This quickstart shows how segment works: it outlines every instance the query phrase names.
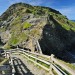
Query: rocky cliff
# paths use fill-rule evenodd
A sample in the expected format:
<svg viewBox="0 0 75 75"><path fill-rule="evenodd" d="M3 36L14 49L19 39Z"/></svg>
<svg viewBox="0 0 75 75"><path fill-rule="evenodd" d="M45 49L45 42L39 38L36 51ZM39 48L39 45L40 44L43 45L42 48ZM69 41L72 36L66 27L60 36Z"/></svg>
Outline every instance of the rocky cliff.
<svg viewBox="0 0 75 75"><path fill-rule="evenodd" d="M50 55L52 53L56 55L56 56L60 56L63 55L65 50L71 50L75 48L74 46L75 44L75 22L70 21L67 17L62 15L60 12L55 10L51 8L38 6L33 6L23 3L16 3L18 4L14 4L9 7L0 17L0 41L1 41L0 43L3 43L4 44L4 48L9 49L9 48L13 48L19 46L19 47L27 49L32 51L36 51L36 40L40 41L39 42L43 53L46 54Z"/></svg>

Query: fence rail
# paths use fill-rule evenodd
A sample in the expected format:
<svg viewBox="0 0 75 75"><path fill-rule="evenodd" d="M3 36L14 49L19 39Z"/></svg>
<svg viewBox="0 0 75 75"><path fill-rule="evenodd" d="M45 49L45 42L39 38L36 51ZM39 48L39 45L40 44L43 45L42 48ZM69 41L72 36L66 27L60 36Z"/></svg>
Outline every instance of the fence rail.
<svg viewBox="0 0 75 75"><path fill-rule="evenodd" d="M57 59L53 58L52 57L53 62L59 65L60 66L72 75L75 75L75 71L70 68L64 64L61 64Z"/></svg>
<svg viewBox="0 0 75 75"><path fill-rule="evenodd" d="M26 55L27 57L29 57L29 58L34 58L31 61L34 59L34 61L37 61L35 62L37 64L38 63L39 66L41 66L44 69L48 71L51 71L54 70L58 75L67 75L67 74L55 64L53 64L52 62L50 62L50 59L51 57L50 56L42 55L37 53L32 53L33 52L26 51L22 49L21 48L19 52L23 53L24 55ZM51 67L50 68L47 68L47 67L43 67L43 65L42 64L38 63L38 61L42 62L43 63ZM41 56L46 58L49 59L49 61L46 61L39 58L38 58L38 56ZM34 55L31 55L31 54L34 54ZM35 56L34 56L35 55ZM50 73L51 73L51 72Z"/></svg>
<svg viewBox="0 0 75 75"><path fill-rule="evenodd" d="M7 55L8 53L9 59L4 60L1 64L0 67L0 75L15 75L15 70L14 65L12 59L10 55L12 55L10 53L12 52L9 51L5 51L5 54L2 55L5 56L7 58L8 58ZM5 65L7 61L8 61L8 65Z"/></svg>
<svg viewBox="0 0 75 75"><path fill-rule="evenodd" d="M54 58L54 55L48 56L47 55L39 54L38 53L33 53L34 52L27 51L23 49L20 49L18 48L18 49L14 49L6 52L14 53L14 52L19 52L19 53L22 53L29 60L38 65L37 65L50 72L49 73L52 73L53 71L55 71L55 73L57 73L58 75L68 75L68 74L75 75L75 73L74 70L71 69L71 68L68 68L68 66L65 65L65 64L60 63L56 58ZM38 62L41 62L49 66L47 67ZM59 66L61 66L59 67ZM66 72L66 71L68 71ZM67 72L69 72L67 73ZM13 64L14 65L14 64ZM65 71L64 70L65 70ZM15 72L15 71L14 71Z"/></svg>

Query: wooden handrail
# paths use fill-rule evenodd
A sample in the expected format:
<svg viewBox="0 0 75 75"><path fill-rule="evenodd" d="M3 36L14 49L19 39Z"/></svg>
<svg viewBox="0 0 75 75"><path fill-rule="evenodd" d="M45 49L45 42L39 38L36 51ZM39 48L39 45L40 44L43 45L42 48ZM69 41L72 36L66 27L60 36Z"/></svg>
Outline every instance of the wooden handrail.
<svg viewBox="0 0 75 75"><path fill-rule="evenodd" d="M55 71L58 72L59 75L67 75L61 68L59 68L60 65L63 69L70 73L70 74L75 75L75 72L72 69L67 68L67 66L65 67L65 64L62 64L55 58L51 56L47 56L48 55L38 54L38 53L34 53L29 51L27 51L23 49L18 48L17 50L21 52L27 56L33 58L36 60L40 61L39 61L44 63L48 65L53 65L50 67L53 68ZM49 59L49 61L46 61L47 60L41 59L41 58L46 58ZM12 52L15 52L16 51L16 49L12 50ZM39 57L41 57L40 59ZM59 65L58 67L57 65ZM51 61L49 62L49 61ZM56 65L56 64L58 64ZM38 58L37 57L38 57ZM61 74L60 74L61 73Z"/></svg>
<svg viewBox="0 0 75 75"><path fill-rule="evenodd" d="M9 60L9 64L10 64L10 66L9 65L3 65L1 64L2 66L0 66L0 71L4 71L7 70L8 71L8 70L12 70L12 73L8 73L8 74L2 74L2 75L15 75L15 68L14 67L13 61L10 55L11 54L11 51L7 51L5 50L5 54L8 54L10 58L10 60L8 59L4 61L2 63L5 63L6 61ZM12 51L13 51L13 50ZM11 66L11 67L10 67Z"/></svg>
<svg viewBox="0 0 75 75"><path fill-rule="evenodd" d="M0 64L0 66L4 64L9 60L7 59L3 60Z"/></svg>
<svg viewBox="0 0 75 75"><path fill-rule="evenodd" d="M55 72L59 75L67 75L65 72L60 69L55 65L51 63L38 58L28 54L29 53L25 53L27 52L22 50L20 51L27 56L32 58L36 60L40 60L39 61L44 63L48 65L53 69L55 70L53 71L57 71ZM37 63L38 63L38 62L37 61ZM51 65L53 66L50 66Z"/></svg>
<svg viewBox="0 0 75 75"><path fill-rule="evenodd" d="M60 66L68 72L73 75L75 75L75 74L74 70L73 70L64 64L61 64L57 59L53 57L52 59L51 56L42 55L40 54L31 52L24 50L24 51L29 53L32 54L44 57L50 59L50 57L52 62L53 60L54 64L56 64ZM22 48L21 50L23 50ZM65 73L65 72L64 71L64 73Z"/></svg>
<svg viewBox="0 0 75 75"><path fill-rule="evenodd" d="M70 68L64 64L61 64L57 59L53 58L52 57L52 61L54 61L54 63L58 64L60 66L68 72L73 75L75 75L75 71Z"/></svg>
<svg viewBox="0 0 75 75"><path fill-rule="evenodd" d="M50 56L45 55L41 54L28 51L27 51L23 49L21 49L22 51L32 54L37 55L43 57L50 59Z"/></svg>
<svg viewBox="0 0 75 75"><path fill-rule="evenodd" d="M50 65L50 63L45 61L33 56L26 53L23 53L29 57L33 58L42 62L48 65Z"/></svg>

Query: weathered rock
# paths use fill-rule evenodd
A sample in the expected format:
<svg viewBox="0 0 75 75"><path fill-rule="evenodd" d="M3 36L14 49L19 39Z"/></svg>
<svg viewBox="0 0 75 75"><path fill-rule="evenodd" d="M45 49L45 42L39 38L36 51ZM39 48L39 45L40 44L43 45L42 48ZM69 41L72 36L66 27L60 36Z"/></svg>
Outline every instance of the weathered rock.
<svg viewBox="0 0 75 75"><path fill-rule="evenodd" d="M11 37L11 35L9 31L7 30L6 32L2 32L0 35L1 37L1 41L4 43L8 42L8 41Z"/></svg>

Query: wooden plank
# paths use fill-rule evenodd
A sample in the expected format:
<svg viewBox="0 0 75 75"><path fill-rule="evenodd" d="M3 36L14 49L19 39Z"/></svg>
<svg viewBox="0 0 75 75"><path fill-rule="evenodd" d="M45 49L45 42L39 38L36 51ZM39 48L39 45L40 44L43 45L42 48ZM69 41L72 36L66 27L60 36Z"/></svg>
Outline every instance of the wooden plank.
<svg viewBox="0 0 75 75"><path fill-rule="evenodd" d="M1 66L0 67L0 71L9 70L10 70L10 66L8 65L3 65Z"/></svg>

